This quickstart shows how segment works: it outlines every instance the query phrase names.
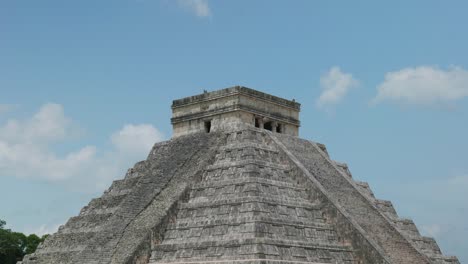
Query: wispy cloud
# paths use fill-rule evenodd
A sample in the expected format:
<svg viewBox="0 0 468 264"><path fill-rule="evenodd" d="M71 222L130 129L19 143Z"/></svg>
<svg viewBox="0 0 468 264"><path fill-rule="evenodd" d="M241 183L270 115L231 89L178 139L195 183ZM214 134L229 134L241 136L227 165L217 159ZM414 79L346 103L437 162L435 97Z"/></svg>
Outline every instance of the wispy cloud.
<svg viewBox="0 0 468 264"><path fill-rule="evenodd" d="M162 141L164 138L163 134L151 125L147 124L138 124L140 125L127 124L120 130L112 134L111 141L118 151L124 153L130 153L141 156L147 155L149 151L156 141L157 142Z"/></svg>
<svg viewBox="0 0 468 264"><path fill-rule="evenodd" d="M45 226L44 224L37 227L30 228L26 228L26 229L24 232L24 233L29 234L35 234L39 236L42 236L46 234L52 234L56 232L60 226L60 224L46 225Z"/></svg>
<svg viewBox="0 0 468 264"><path fill-rule="evenodd" d="M422 225L420 229L421 233L424 235L432 237L437 237L440 235L442 228L439 224L432 224L428 225Z"/></svg>
<svg viewBox="0 0 468 264"><path fill-rule="evenodd" d="M191 12L197 16L198 17L210 17L211 15L211 10L208 3L208 0L177 0L178 5L183 8Z"/></svg>
<svg viewBox="0 0 468 264"><path fill-rule="evenodd" d="M127 124L110 136L111 148L100 150L95 146L87 145L64 154L57 154L53 147L57 142L64 143L73 138L75 131L79 130L73 120L65 115L63 107L58 104L45 104L32 116L23 120L11 119L0 125L0 176L14 176L24 178L35 179L66 184L78 189L93 191L104 189L114 179L122 175L127 168L137 161L145 158L153 144L164 139L162 133L150 124Z"/></svg>
<svg viewBox="0 0 468 264"><path fill-rule="evenodd" d="M8 112L14 110L12 109L16 108L16 105L8 104L0 104L0 115Z"/></svg>
<svg viewBox="0 0 468 264"><path fill-rule="evenodd" d="M386 100L391 101L419 105L427 105L452 102L461 98L468 97L468 71L460 67L452 67L445 70L438 67L428 66L420 66L412 68L405 68L398 71L387 73L383 82L377 86L377 95L372 101L373 104L379 103Z"/></svg>
<svg viewBox="0 0 468 264"><path fill-rule="evenodd" d="M320 85L322 92L320 96L316 102L316 106L322 109L326 109L340 103L350 90L358 85L359 81L352 76L352 74L342 72L340 68L336 66L334 66L327 72L321 76L320 81Z"/></svg>

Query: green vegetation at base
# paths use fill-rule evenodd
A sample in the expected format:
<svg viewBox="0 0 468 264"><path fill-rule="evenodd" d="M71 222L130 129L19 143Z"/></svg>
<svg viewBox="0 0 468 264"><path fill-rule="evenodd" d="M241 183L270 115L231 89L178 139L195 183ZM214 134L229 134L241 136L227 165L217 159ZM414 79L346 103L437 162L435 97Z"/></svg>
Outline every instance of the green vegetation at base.
<svg viewBox="0 0 468 264"><path fill-rule="evenodd" d="M26 254L29 254L34 252L39 244L46 239L47 235L40 237L34 234L28 235L18 232L14 232L9 229L5 229L6 222L0 219L0 264L14 264L18 261L21 261Z"/></svg>

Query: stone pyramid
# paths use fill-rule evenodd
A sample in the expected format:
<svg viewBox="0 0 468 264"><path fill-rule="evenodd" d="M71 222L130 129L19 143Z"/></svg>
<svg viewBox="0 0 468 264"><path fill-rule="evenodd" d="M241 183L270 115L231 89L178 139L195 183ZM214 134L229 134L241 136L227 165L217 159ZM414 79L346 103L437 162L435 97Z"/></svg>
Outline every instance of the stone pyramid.
<svg viewBox="0 0 468 264"><path fill-rule="evenodd" d="M140 264L187 263L240 264L347 263L351 264L378 263L459 263L456 257L447 257L442 254L434 239L421 236L413 221L399 218L390 202L375 198L367 183L355 181L346 165L330 160L325 145L298 138L300 104L243 87L238 86L174 101L172 106L174 134L172 140L155 144L146 160L138 163L128 171L124 179L115 181L100 198L94 199L40 246L35 254L25 256L24 264L53 263L105 263Z"/></svg>

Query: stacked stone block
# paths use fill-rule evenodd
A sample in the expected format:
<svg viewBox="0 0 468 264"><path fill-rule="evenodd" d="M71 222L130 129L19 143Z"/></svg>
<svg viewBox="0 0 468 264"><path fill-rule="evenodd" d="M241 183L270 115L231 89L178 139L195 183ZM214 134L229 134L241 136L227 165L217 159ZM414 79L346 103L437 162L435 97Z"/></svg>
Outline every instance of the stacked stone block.
<svg viewBox="0 0 468 264"><path fill-rule="evenodd" d="M101 197L93 200L39 247L36 253L25 257L24 263L31 264L48 263L151 264L174 263L253 263L351 263L356 264L373 263L459 263L455 257L444 257L433 238L422 237L412 221L399 218L391 202L377 199L367 183L355 181L346 164L330 161L325 146L287 135L281 135L252 127L206 134L202 133L183 136L156 145L145 161L137 163L122 180L116 180Z"/></svg>
<svg viewBox="0 0 468 264"><path fill-rule="evenodd" d="M405 237L408 242L421 254L427 257L431 263L450 264L459 263L458 258L451 256L444 256L436 242L433 238L422 236L414 223L411 219L403 219L399 217L392 203L392 202L375 198L374 194L371 189L368 183L354 180L350 183L354 183L358 190L367 198L369 202L375 206L375 207L401 235ZM352 175L347 165L346 164L330 160L336 167L339 170L346 176L352 179ZM327 158L329 158L328 153L326 150L325 145L321 144L315 143ZM399 253L396 249L395 254ZM310 144L315 144L311 142Z"/></svg>
<svg viewBox="0 0 468 264"><path fill-rule="evenodd" d="M177 217L174 223L169 224L162 243L154 248L150 263L258 263L277 262L284 263L359 263L355 260L354 251L350 246L339 241L334 227L327 222L323 215L321 201L310 191L299 185L290 174L291 167L285 155L279 151L269 136L263 132L254 130L246 130L229 133L226 146L220 148L214 163L206 169L201 180L192 186L188 201L179 205Z"/></svg>

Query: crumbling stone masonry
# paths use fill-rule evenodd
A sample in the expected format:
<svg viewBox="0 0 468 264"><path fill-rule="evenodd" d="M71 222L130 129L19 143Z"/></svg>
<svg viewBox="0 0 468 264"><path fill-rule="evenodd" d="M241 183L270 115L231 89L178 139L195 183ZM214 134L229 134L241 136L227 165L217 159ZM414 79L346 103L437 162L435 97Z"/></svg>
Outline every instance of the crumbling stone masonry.
<svg viewBox="0 0 468 264"><path fill-rule="evenodd" d="M100 198L94 199L40 246L36 253L26 256L22 264L92 263L97 264L229 263L249 264L338 263L342 264L389 263L399 264L432 263L459 263L456 257L447 257L442 254L434 239L421 236L411 220L399 218L390 201L376 199L367 183L355 181L346 165L331 160L324 145L298 138L300 104L239 86L173 101L173 139L155 145L146 160L138 163L128 171L124 179L115 181Z"/></svg>

